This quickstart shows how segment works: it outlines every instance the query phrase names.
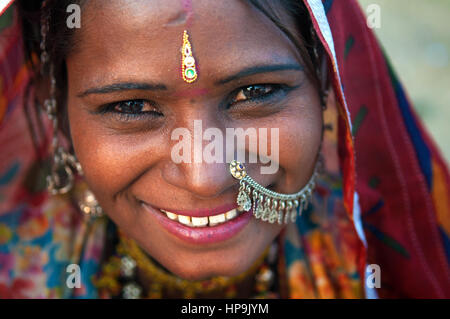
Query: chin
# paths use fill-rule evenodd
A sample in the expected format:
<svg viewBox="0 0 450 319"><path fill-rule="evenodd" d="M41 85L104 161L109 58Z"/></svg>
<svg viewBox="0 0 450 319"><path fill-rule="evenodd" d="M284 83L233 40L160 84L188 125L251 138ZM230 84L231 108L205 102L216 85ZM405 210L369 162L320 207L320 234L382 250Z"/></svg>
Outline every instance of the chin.
<svg viewBox="0 0 450 319"><path fill-rule="evenodd" d="M245 263L241 262L233 262L232 258L228 258L225 256L220 259L216 257L205 260L207 257L205 255L200 258L189 258L190 261L180 260L175 263L172 262L166 265L164 263L163 266L176 275L181 278L189 280L206 280L216 276L232 277L237 276L249 269L254 261L248 262L247 259Z"/></svg>

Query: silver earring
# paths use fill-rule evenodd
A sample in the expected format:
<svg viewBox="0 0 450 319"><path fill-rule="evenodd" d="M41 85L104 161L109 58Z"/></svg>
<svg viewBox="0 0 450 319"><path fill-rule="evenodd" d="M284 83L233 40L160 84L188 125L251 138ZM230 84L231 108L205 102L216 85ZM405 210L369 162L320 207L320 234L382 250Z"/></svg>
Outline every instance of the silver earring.
<svg viewBox="0 0 450 319"><path fill-rule="evenodd" d="M50 58L46 48L46 36L49 30L48 17L43 15L41 19L41 40L40 44L41 54L41 74L45 76L45 67L48 66L50 82L50 97L44 101L44 110L52 124L53 135L51 145L51 151L53 154L50 173L46 178L48 191L53 195L65 194L72 190L75 182L76 175L83 176L83 171L81 165L73 154L66 151L59 143L58 126L56 91L56 80L54 74L54 65L50 62ZM101 216L103 212L93 193L86 187L78 196L77 200L80 210L88 216L97 217ZM41 8L44 9L46 2L45 0Z"/></svg>
<svg viewBox="0 0 450 319"><path fill-rule="evenodd" d="M252 210L254 217L261 220L272 224L276 222L279 224L286 224L290 222L294 223L298 215L301 215L303 210L307 209L316 185L316 178L319 172L320 159L316 164L313 174L308 182L299 192L292 194L284 194L275 192L264 187L258 183L246 173L245 165L233 159L229 166L229 171L232 176L240 181L240 186L238 195L236 200L240 210L247 211Z"/></svg>
<svg viewBox="0 0 450 319"><path fill-rule="evenodd" d="M53 65L50 65L50 79L51 83L50 94L50 98L44 101L44 109L49 119L52 123L53 134L52 138L51 149L54 155L53 155L50 174L47 178L47 184L49 192L54 195L59 194L64 194L68 192L72 189L74 181L74 175L77 173L82 173L81 166L73 155L64 150L64 148L59 145L58 128L57 107L55 95L55 79L53 73Z"/></svg>

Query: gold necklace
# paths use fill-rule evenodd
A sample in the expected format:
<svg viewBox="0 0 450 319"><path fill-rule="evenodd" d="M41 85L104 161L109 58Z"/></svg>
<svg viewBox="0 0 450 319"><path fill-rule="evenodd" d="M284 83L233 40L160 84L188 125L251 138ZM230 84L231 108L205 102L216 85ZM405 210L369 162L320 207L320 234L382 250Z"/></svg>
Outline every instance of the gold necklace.
<svg viewBox="0 0 450 319"><path fill-rule="evenodd" d="M218 293L222 292L226 298L234 298L237 292L236 285L240 283L245 279L255 274L255 289L259 297L264 297L267 293L269 287L273 281L273 273L264 261L268 254L270 248L267 248L262 256L245 272L237 276L231 277L214 277L208 280L192 281L180 278L167 272L156 265L137 244L135 241L121 234L119 243L117 247L117 255L111 257L108 262L103 266L101 275L93 281L99 290L100 297L112 296L116 296L121 294L123 298L141 298L143 294L143 289L135 280L137 272L142 273L144 277L149 279L149 284L147 288L147 298L162 298L165 292L172 296L180 295L183 298L194 298L207 295L213 293ZM128 283L122 284L124 279L128 279Z"/></svg>

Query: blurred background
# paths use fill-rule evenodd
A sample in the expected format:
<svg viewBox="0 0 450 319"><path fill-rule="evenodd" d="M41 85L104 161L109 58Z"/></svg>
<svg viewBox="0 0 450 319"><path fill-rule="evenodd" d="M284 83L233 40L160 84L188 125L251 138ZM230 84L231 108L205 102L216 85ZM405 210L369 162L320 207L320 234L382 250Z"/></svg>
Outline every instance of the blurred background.
<svg viewBox="0 0 450 319"><path fill-rule="evenodd" d="M411 99L417 112L424 122L426 127L438 145L448 163L450 162L450 29L450 0L358 0L366 15L373 13L368 6L374 4L379 5L381 21L380 28L374 28L375 32Z"/></svg>

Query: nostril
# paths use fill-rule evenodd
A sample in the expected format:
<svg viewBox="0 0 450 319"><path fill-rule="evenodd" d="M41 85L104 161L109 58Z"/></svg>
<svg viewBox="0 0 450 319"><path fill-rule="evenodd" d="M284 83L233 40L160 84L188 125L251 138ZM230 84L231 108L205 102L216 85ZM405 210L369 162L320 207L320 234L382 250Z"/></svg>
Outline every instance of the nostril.
<svg viewBox="0 0 450 319"><path fill-rule="evenodd" d="M235 180L229 177L229 173L224 169L224 165L220 163L185 163L184 162L177 164L172 164L165 166L162 172L162 176L165 182L179 189L186 191L198 199L208 199L220 197L220 196L229 191L230 187L235 184Z"/></svg>

